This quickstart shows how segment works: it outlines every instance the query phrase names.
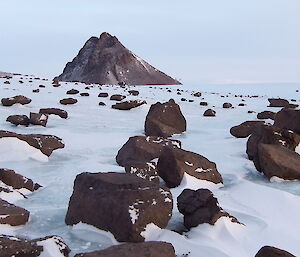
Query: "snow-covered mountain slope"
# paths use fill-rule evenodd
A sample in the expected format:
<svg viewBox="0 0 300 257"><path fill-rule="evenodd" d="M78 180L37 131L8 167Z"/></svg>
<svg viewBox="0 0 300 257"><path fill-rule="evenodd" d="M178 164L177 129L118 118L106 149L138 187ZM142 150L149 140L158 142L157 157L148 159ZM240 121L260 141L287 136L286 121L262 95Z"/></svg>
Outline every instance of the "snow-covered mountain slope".
<svg viewBox="0 0 300 257"><path fill-rule="evenodd" d="M14 105L10 107L0 106L0 129L25 134L48 134L60 137L65 144L65 148L54 151L50 157L37 155L35 148L10 142L0 142L0 168L12 169L44 186L24 199L13 203L30 211L30 220L26 225L15 228L0 225L0 232L32 239L49 235L60 235L72 250L72 254L102 249L116 243L110 234L83 224L71 227L65 225L64 221L76 174L83 172L124 172L124 168L118 166L115 160L118 151L130 136L143 135L145 118L151 104L172 98L179 104L187 122L187 132L172 137L180 140L184 149L198 153L215 162L224 180L224 186L198 180L186 175L180 186L171 190L175 202L172 219L166 229L160 229L150 224L145 232L146 240L158 240L170 242L174 245L178 256L201 257L253 257L263 245L270 245L287 250L296 256L300 256L300 249L298 235L300 204L300 182L291 182L269 181L257 172L252 162L246 158L246 139L236 139L230 135L229 130L232 126L237 125L244 121L256 119L256 113L248 113L249 110L257 112L266 110L279 111L281 108L268 108L267 96L274 96L270 88L261 88L254 93L250 85L245 85L243 97L227 94L225 86L213 86L209 88L210 93L203 93L202 98L192 96L192 92L187 86L169 87L130 87L140 92L139 96L128 95L128 89L117 86L95 86L85 89L86 85L80 83L62 82L60 87L52 87L52 81L36 79L26 76L13 76L9 84L4 84L5 79L0 79L0 98L24 95L33 100L27 105ZM183 217L176 208L176 198L184 188L209 188L218 199L221 206L246 226L230 223L226 217L222 218L213 226L206 224L200 225L184 235L170 231L182 223ZM66 120L54 115L49 116L47 126L15 126L5 121L8 116L14 114L22 114L27 115L31 112L38 112L40 108L54 107L66 110L70 116ZM147 104L128 111L115 110L110 107L116 102L97 97L100 92L126 95L126 99L139 99L146 100ZM88 92L89 96L72 95L79 101L73 105L60 105L59 100L68 96L65 91L75 88L82 92ZM297 85L282 88L282 97L291 96L299 103L300 94L296 93ZM203 113L208 107L217 111L216 117L203 117ZM231 102L235 109L222 109L223 102ZM200 106L199 101L207 101L209 106ZM182 102L181 98L191 99L195 102ZM244 97L249 94L257 94L257 98ZM246 106L237 106L244 98ZM184 89L181 95L177 94L177 89ZM98 106L101 100L107 106ZM38 88L39 94L31 91ZM200 87L196 91L206 91Z"/></svg>

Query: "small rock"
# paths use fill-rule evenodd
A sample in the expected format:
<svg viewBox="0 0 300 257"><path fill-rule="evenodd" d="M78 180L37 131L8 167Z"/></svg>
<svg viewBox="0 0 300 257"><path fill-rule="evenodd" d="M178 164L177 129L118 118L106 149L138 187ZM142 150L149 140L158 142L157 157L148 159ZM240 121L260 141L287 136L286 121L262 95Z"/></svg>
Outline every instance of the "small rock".
<svg viewBox="0 0 300 257"><path fill-rule="evenodd" d="M65 98L61 100L60 99L60 103L64 105L68 105L77 103L78 102L77 99L71 98Z"/></svg>
<svg viewBox="0 0 300 257"><path fill-rule="evenodd" d="M130 110L134 108L138 107L144 104L146 104L146 101L140 100L128 100L130 101L126 101L118 103L117 103L113 105L112 106L113 109L124 110Z"/></svg>
<svg viewBox="0 0 300 257"><path fill-rule="evenodd" d="M38 125L46 127L48 119L48 115L47 114L39 113L34 113L30 112L30 123L34 125Z"/></svg>
<svg viewBox="0 0 300 257"><path fill-rule="evenodd" d="M125 96L117 94L114 94L116 95L112 95L110 98L110 100L119 101L121 101L125 99L127 97Z"/></svg>
<svg viewBox="0 0 300 257"><path fill-rule="evenodd" d="M67 94L71 94L72 95L80 93L79 92L79 90L73 89L69 90L65 93Z"/></svg>
<svg viewBox="0 0 300 257"><path fill-rule="evenodd" d="M11 123L17 126L20 125L29 126L30 122L29 123L29 118L25 115L10 115L6 120L6 121Z"/></svg>
<svg viewBox="0 0 300 257"><path fill-rule="evenodd" d="M274 247L269 246L265 246L261 248L255 256L256 257L297 257L288 252Z"/></svg>
<svg viewBox="0 0 300 257"><path fill-rule="evenodd" d="M2 98L1 102L3 106L12 106L14 104L18 103L24 105L28 104L32 101L31 99L21 95L18 95L13 97L7 98Z"/></svg>
<svg viewBox="0 0 300 257"><path fill-rule="evenodd" d="M108 97L108 93L106 93L102 92L104 93L100 93L99 92L98 97Z"/></svg>
<svg viewBox="0 0 300 257"><path fill-rule="evenodd" d="M57 115L62 118L66 119L68 117L68 113L64 110L57 108L43 108L39 110L39 113L50 115Z"/></svg>
<svg viewBox="0 0 300 257"><path fill-rule="evenodd" d="M212 109L208 109L204 112L203 116L210 117L215 117L216 115L216 111L215 111Z"/></svg>

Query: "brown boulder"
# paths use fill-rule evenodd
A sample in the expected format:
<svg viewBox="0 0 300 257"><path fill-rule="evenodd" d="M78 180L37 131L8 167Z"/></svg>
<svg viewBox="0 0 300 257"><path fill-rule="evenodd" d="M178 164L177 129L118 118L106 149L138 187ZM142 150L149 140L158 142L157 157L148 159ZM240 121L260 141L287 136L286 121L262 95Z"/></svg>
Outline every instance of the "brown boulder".
<svg viewBox="0 0 300 257"><path fill-rule="evenodd" d="M168 102L162 103L158 102L155 104L151 105L150 109L146 117L144 128L145 128L145 134L148 136L156 136L165 138L173 135L174 134L178 134L183 133L186 129L186 122L185 118L181 112L179 105L178 106L172 98Z"/></svg>
<svg viewBox="0 0 300 257"><path fill-rule="evenodd" d="M83 173L76 176L73 193L70 199L69 205L65 221L67 225L73 225L81 222L92 225L102 230L111 232L118 241L123 242L141 242L145 239L140 235L145 229L148 224L152 223L161 228L165 228L172 214L172 210L173 204L171 192L166 188L161 187L154 183L130 174L124 173Z"/></svg>
<svg viewBox="0 0 300 257"><path fill-rule="evenodd" d="M46 127L48 119L48 115L47 114L39 113L34 113L30 112L30 123L34 125L38 125Z"/></svg>
<svg viewBox="0 0 300 257"><path fill-rule="evenodd" d="M110 100L119 101L121 101L125 99L127 97L125 96L117 94L114 94L116 95L112 95L110 98Z"/></svg>
<svg viewBox="0 0 300 257"><path fill-rule="evenodd" d="M105 106L107 105L103 102L99 102L99 106Z"/></svg>
<svg viewBox="0 0 300 257"><path fill-rule="evenodd" d="M129 90L128 92L130 95L137 96L139 95L139 91L135 90Z"/></svg>
<svg viewBox="0 0 300 257"><path fill-rule="evenodd" d="M292 109L284 108L276 114L275 118L274 125L280 128L291 130L299 134L300 134L300 110L296 110Z"/></svg>
<svg viewBox="0 0 300 257"><path fill-rule="evenodd" d="M165 181L167 186L171 188L179 186L181 182L185 172L190 175L197 178L197 179L210 181L217 184L223 182L221 175L218 171L215 163L211 162L206 158L198 154L181 149L172 147L165 147L159 157L157 165L158 175Z"/></svg>
<svg viewBox="0 0 300 257"><path fill-rule="evenodd" d="M89 96L89 93L85 92L81 93L80 92L80 96Z"/></svg>
<svg viewBox="0 0 300 257"><path fill-rule="evenodd" d="M176 257L174 248L171 243L161 242L144 242L142 243L127 243L110 247L103 250L87 253L83 253L75 255L75 257L132 257Z"/></svg>
<svg viewBox="0 0 300 257"><path fill-rule="evenodd" d="M31 91L34 93L39 93L41 91L39 89L35 89Z"/></svg>
<svg viewBox="0 0 300 257"><path fill-rule="evenodd" d="M112 106L113 109L124 110L130 110L134 108L138 107L144 104L146 104L146 101L140 100L129 100L131 101L126 101L118 103L117 103L113 105Z"/></svg>
<svg viewBox="0 0 300 257"><path fill-rule="evenodd" d="M260 126L264 124L264 121L246 121L237 126L232 127L230 130L230 134L235 137L240 138L245 138L252 134L256 127Z"/></svg>
<svg viewBox="0 0 300 257"><path fill-rule="evenodd" d="M68 94L73 94L71 95L75 94L78 94L79 92L79 90L73 89L69 90L65 93Z"/></svg>
<svg viewBox="0 0 300 257"><path fill-rule="evenodd" d="M8 224L12 226L17 226L26 224L28 222L29 216L30 213L26 210L22 208L9 203L7 201L3 200L0 197L0 224Z"/></svg>
<svg viewBox="0 0 300 257"><path fill-rule="evenodd" d="M157 166L155 162L132 162L134 163L127 164L125 167L126 174L127 173L133 174L141 178L154 182L158 184L159 182L159 177L157 171Z"/></svg>
<svg viewBox="0 0 300 257"><path fill-rule="evenodd" d="M209 104L206 102L200 102L200 105L203 106L207 106Z"/></svg>
<svg viewBox="0 0 300 257"><path fill-rule="evenodd" d="M285 99L277 98L269 98L268 100L270 104L269 103L269 107L288 107L289 105L289 101Z"/></svg>
<svg viewBox="0 0 300 257"><path fill-rule="evenodd" d="M201 92L197 92L192 95L196 97L201 97L202 95L202 93Z"/></svg>
<svg viewBox="0 0 300 257"><path fill-rule="evenodd" d="M98 97L108 97L108 93L106 93L102 92L104 93L100 93L99 92Z"/></svg>
<svg viewBox="0 0 300 257"><path fill-rule="evenodd" d="M18 103L24 105L28 104L32 101L31 99L21 95L18 95L13 97L7 98L2 98L1 101L2 105L5 106L12 106L14 104Z"/></svg>
<svg viewBox="0 0 300 257"><path fill-rule="evenodd" d="M60 102L61 104L66 105L74 104L78 102L77 99L71 98L63 98L65 99L61 99Z"/></svg>
<svg viewBox="0 0 300 257"><path fill-rule="evenodd" d="M232 104L230 103L224 103L223 106L223 108L231 108L232 106Z"/></svg>
<svg viewBox="0 0 300 257"><path fill-rule="evenodd" d="M43 108L39 110L39 113L50 115L52 114L53 115L57 115L62 118L66 119L68 117L68 113L64 110L57 108Z"/></svg>
<svg viewBox="0 0 300 257"><path fill-rule="evenodd" d="M297 257L288 252L274 247L269 246L265 246L261 248L255 256L256 257Z"/></svg>
<svg viewBox="0 0 300 257"><path fill-rule="evenodd" d="M215 117L216 115L216 111L215 111L212 109L208 109L204 112L203 116L210 117Z"/></svg>
<svg viewBox="0 0 300 257"><path fill-rule="evenodd" d="M11 123L17 126L20 125L29 126L30 122L28 117L25 115L10 115L6 120L6 121Z"/></svg>
<svg viewBox="0 0 300 257"><path fill-rule="evenodd" d="M54 150L62 148L64 148L64 143L63 143L61 138L52 135L32 134L19 134L12 132L1 130L0 131L0 138L13 137L17 138L20 140L27 142L29 145L38 149L44 154L48 156L50 156Z"/></svg>
<svg viewBox="0 0 300 257"><path fill-rule="evenodd" d="M274 120L276 115L276 113L271 111L264 111L257 114L257 119L270 119Z"/></svg>
<svg viewBox="0 0 300 257"><path fill-rule="evenodd" d="M130 137L126 143L122 147L118 152L116 158L116 162L121 166L125 166L132 163L139 162L148 162L159 157L161 152L164 147L168 146L181 147L180 141L176 140L165 139L157 137L134 136L136 137Z"/></svg>

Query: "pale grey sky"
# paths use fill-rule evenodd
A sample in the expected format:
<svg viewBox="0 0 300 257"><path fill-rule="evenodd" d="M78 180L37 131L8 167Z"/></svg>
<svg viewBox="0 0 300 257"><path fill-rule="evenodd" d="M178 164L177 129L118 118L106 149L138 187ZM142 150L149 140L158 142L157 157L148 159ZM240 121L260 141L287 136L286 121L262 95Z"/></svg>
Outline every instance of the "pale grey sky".
<svg viewBox="0 0 300 257"><path fill-rule="evenodd" d="M88 0L0 0L0 23L1 29L0 52L0 71L18 72L46 77L53 77L60 74L67 61L72 60L87 39L91 36L99 36L103 30L117 36L124 45L151 64L184 82L300 82L300 0L191 0L187 1L171 0L153 0L149 1L133 0L116 0L112 1Z"/></svg>

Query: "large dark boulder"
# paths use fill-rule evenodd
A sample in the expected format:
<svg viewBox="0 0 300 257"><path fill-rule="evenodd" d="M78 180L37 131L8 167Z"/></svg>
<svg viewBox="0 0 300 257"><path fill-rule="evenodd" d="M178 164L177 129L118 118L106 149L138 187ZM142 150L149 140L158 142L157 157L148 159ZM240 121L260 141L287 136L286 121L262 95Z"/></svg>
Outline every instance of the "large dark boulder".
<svg viewBox="0 0 300 257"><path fill-rule="evenodd" d="M237 126L232 127L230 130L230 134L235 137L240 138L245 138L252 134L256 127L260 126L264 124L264 121L246 121Z"/></svg>
<svg viewBox="0 0 300 257"><path fill-rule="evenodd" d="M39 125L45 127L46 127L48 119L48 115L47 114L39 113L34 113L30 112L30 123L34 125Z"/></svg>
<svg viewBox="0 0 300 257"><path fill-rule="evenodd" d="M121 166L125 166L132 163L139 162L148 162L159 157L161 152L164 147L168 146L181 147L180 141L176 140L165 139L157 137L134 136L136 137L130 137L129 139L122 147L118 152L116 159L117 163Z"/></svg>
<svg viewBox="0 0 300 257"><path fill-rule="evenodd" d="M178 134L183 133L186 129L186 122L185 118L182 113L178 104L176 104L174 100L170 99L168 102L162 103L158 102L155 104L151 105L150 109L146 117L145 124L145 134L149 136L168 137L174 134Z"/></svg>
<svg viewBox="0 0 300 257"><path fill-rule="evenodd" d="M144 104L146 104L146 101L140 100L128 100L130 101L126 101L118 103L117 103L113 105L112 106L113 109L124 110L130 110L134 108L138 107Z"/></svg>
<svg viewBox="0 0 300 257"><path fill-rule="evenodd" d="M171 243L161 242L144 242L140 243L127 243L110 247L103 250L87 253L83 253L75 255L75 257L176 257L174 248Z"/></svg>
<svg viewBox="0 0 300 257"><path fill-rule="evenodd" d="M297 257L284 250L279 249L274 247L269 246L265 246L261 248L255 256L256 257Z"/></svg>
<svg viewBox="0 0 300 257"><path fill-rule="evenodd" d="M0 181L6 185L10 186L14 189L20 189L24 188L29 190L33 192L34 191L41 187L39 184L35 183L30 179L17 173L13 170L7 169L0 169Z"/></svg>
<svg viewBox="0 0 300 257"><path fill-rule="evenodd" d="M0 224L7 224L13 226L17 226L26 224L28 221L30 213L26 210L22 208L9 203L7 201L3 200L0 197Z"/></svg>
<svg viewBox="0 0 300 257"><path fill-rule="evenodd" d="M72 196L71 196L65 221L67 225L73 225L82 222L112 233L117 240L121 242L142 242L144 239L141 234L145 229L148 224L152 223L161 228L165 228L172 214L172 209L173 205L172 196L169 190L154 183L130 174L124 173L82 173L76 177Z"/></svg>
<svg viewBox="0 0 300 257"><path fill-rule="evenodd" d="M215 117L216 115L216 111L212 109L207 109L203 114L203 116L208 117Z"/></svg>
<svg viewBox="0 0 300 257"><path fill-rule="evenodd" d="M17 126L20 125L29 126L30 122L28 116L24 115L10 115L6 120L6 121L11 123Z"/></svg>
<svg viewBox="0 0 300 257"><path fill-rule="evenodd" d="M108 97L108 93L104 92L102 92L98 94L98 97Z"/></svg>
<svg viewBox="0 0 300 257"><path fill-rule="evenodd" d="M264 111L257 114L257 119L270 119L274 120L276 115L276 113L271 111Z"/></svg>
<svg viewBox="0 0 300 257"><path fill-rule="evenodd" d="M125 99L126 97L126 96L118 94L115 94L111 96L110 99L110 100L117 101L121 101Z"/></svg>
<svg viewBox="0 0 300 257"><path fill-rule="evenodd" d="M231 103L227 103L227 102L223 104L223 108L232 108L232 104Z"/></svg>
<svg viewBox="0 0 300 257"><path fill-rule="evenodd" d="M280 128L291 130L299 134L300 134L300 110L296 110L287 108L283 108L282 110L277 113L275 118L274 125Z"/></svg>
<svg viewBox="0 0 300 257"><path fill-rule="evenodd" d="M55 79L62 81L78 81L88 83L94 83L110 85L157 85L168 84L175 85L180 84L180 82L168 76L134 54L123 45L116 37L104 32L99 38L95 37L91 37L85 44L76 57L72 61L67 63L62 74Z"/></svg>
<svg viewBox="0 0 300 257"><path fill-rule="evenodd" d="M165 147L159 157L157 165L158 175L165 181L167 186L171 188L179 186L181 182L185 172L190 175L198 179L210 181L217 184L223 182L221 175L218 171L215 163L211 162L206 158L198 154L181 149L172 147Z"/></svg>
<svg viewBox="0 0 300 257"><path fill-rule="evenodd" d="M68 105L75 104L79 101L78 100L73 98L63 98L65 99L61 99L59 102L64 105Z"/></svg>
<svg viewBox="0 0 300 257"><path fill-rule="evenodd" d="M274 176L287 180L291 180L300 179L300 155L297 153L285 147L279 145L265 144L260 143L258 146L258 154L260 171L264 173L266 177L270 179Z"/></svg>
<svg viewBox="0 0 300 257"><path fill-rule="evenodd" d="M3 106L11 106L18 103L19 104L25 105L30 103L31 101L31 99L22 95L18 95L13 97L7 98L2 98L1 102Z"/></svg>
<svg viewBox="0 0 300 257"><path fill-rule="evenodd" d="M190 190L192 189L184 189L182 193L178 196L177 201L177 205L179 212L184 215L184 224L186 228L190 229L204 223L208 223L209 224L214 225L219 218L223 216L229 217L232 222L238 223L237 219L231 216L220 207L217 198L215 198L210 190L206 189Z"/></svg>
<svg viewBox="0 0 300 257"><path fill-rule="evenodd" d="M57 115L62 118L66 119L68 116L68 115L67 111L57 108L43 108L39 110L39 113L50 115Z"/></svg>
<svg viewBox="0 0 300 257"><path fill-rule="evenodd" d="M279 98L270 98L268 99L269 103L269 107L288 107L290 103L289 102L288 100Z"/></svg>
<svg viewBox="0 0 300 257"><path fill-rule="evenodd" d="M141 178L154 182L158 184L159 182L159 177L157 171L157 166L155 162L133 162L131 163L126 165L125 168L126 173L134 174L135 175Z"/></svg>
<svg viewBox="0 0 300 257"><path fill-rule="evenodd" d="M29 145L38 149L44 154L48 156L50 156L54 150L62 148L64 148L64 143L63 143L61 138L52 135L32 134L19 134L12 132L1 130L0 131L0 138L13 137L17 138L20 140L27 142Z"/></svg>

